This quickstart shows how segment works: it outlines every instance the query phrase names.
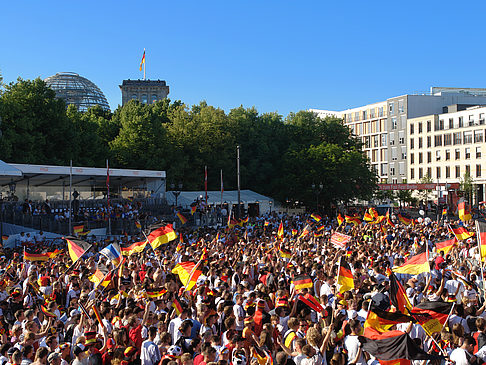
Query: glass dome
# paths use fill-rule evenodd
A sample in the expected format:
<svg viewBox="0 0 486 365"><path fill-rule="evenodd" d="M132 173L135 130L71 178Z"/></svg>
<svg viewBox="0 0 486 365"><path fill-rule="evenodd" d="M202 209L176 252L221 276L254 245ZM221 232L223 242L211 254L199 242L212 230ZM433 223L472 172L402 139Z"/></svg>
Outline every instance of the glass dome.
<svg viewBox="0 0 486 365"><path fill-rule="evenodd" d="M76 106L79 111L84 111L93 106L98 105L105 110L110 110L108 102L102 91L91 81L75 73L67 72L63 72L49 77L44 80L48 86L56 92L56 96L65 100L67 105L72 104Z"/></svg>

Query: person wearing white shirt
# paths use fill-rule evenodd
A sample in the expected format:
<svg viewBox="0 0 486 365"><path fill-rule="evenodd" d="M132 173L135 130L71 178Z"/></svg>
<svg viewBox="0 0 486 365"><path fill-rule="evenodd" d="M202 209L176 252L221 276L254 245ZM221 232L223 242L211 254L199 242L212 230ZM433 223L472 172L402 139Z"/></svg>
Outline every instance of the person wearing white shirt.
<svg viewBox="0 0 486 365"><path fill-rule="evenodd" d="M361 323L357 320L350 320L349 324L351 328L351 334L345 337L344 342L344 346L348 353L348 361L350 364L361 365L366 365L366 361L362 350L360 341L359 341L358 337L361 331Z"/></svg>
<svg viewBox="0 0 486 365"><path fill-rule="evenodd" d="M474 362L473 355L472 355L476 341L472 336L465 336L463 344L460 348L455 348L450 355L450 360L454 362L457 365L468 365Z"/></svg>
<svg viewBox="0 0 486 365"><path fill-rule="evenodd" d="M157 334L157 327L150 327L148 332L149 338L142 343L141 354L141 365L157 365L161 359L161 355L158 347L155 343L154 340Z"/></svg>

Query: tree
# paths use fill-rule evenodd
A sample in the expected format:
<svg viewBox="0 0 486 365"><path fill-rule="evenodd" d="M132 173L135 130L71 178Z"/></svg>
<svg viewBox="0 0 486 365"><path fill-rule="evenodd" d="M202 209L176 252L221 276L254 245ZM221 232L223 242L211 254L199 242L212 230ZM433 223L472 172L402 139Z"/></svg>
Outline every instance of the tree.
<svg viewBox="0 0 486 365"><path fill-rule="evenodd" d="M66 116L66 107L64 101L55 97L55 92L46 85L41 79L38 78L32 81L19 79L16 83L11 83L5 86L5 89L0 96L0 111L2 135L0 142L1 159L12 162L23 163L52 164L59 165L68 163L73 156L74 133Z"/></svg>
<svg viewBox="0 0 486 365"><path fill-rule="evenodd" d="M431 190L422 189L418 191L418 197L421 202L426 202L424 203L428 204L428 201L432 198L432 194ZM420 184L428 184L433 183L433 181L431 177L427 174L426 173L419 181Z"/></svg>
<svg viewBox="0 0 486 365"><path fill-rule="evenodd" d="M474 187L474 181L469 172L467 170L466 172L462 178L460 178L460 190L462 193L465 199L470 203L472 203Z"/></svg>
<svg viewBox="0 0 486 365"><path fill-rule="evenodd" d="M411 205L413 205L415 204L417 199L416 199L412 196L412 192L409 190L398 190L395 195L395 196L398 200L401 206L405 205L407 203Z"/></svg>

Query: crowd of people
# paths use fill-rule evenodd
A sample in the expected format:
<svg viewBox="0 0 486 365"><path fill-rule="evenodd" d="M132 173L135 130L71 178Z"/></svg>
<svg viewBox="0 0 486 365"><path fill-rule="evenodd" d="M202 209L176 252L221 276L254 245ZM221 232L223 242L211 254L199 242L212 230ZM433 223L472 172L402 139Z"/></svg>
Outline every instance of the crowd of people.
<svg viewBox="0 0 486 365"><path fill-rule="evenodd" d="M418 274L396 273L412 306L425 302L455 303L442 328L432 334L416 322L393 323L386 329L406 332L413 343L425 353L439 356L425 360L411 360L416 364L423 362L438 363L451 361L459 365L481 363L486 360L486 311L483 270L476 236L458 242L445 254L436 250L435 243L454 238L444 220L415 222L405 225L391 217L390 223L368 224L338 223L336 217L297 215L274 215L254 218L236 227L179 229L177 238L153 250L148 244L144 251L133 253L118 265L98 251L110 243L101 240L74 262L67 249L43 261L27 260L17 253L0 259L0 365L68 365L157 365L311 365L378 364L379 356L364 349L362 336L372 305L382 306L387 312L396 313L397 308L392 305L389 272L426 248L429 269ZM186 282L173 270L175 266L190 262L197 263L198 276L195 283ZM337 278L343 259L350 268L353 284L349 290L343 290ZM345 233L352 238L342 248L330 242L335 231ZM95 278L99 268L105 265L111 269L101 280ZM473 222L469 222L469 230L474 230ZM196 270L188 273L192 279ZM142 234L137 240L146 240Z"/></svg>

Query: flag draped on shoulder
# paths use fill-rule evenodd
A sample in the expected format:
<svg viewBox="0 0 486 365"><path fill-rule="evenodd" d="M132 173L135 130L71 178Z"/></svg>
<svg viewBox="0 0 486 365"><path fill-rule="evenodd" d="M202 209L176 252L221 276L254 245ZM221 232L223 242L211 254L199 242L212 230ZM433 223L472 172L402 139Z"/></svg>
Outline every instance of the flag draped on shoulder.
<svg viewBox="0 0 486 365"><path fill-rule="evenodd" d="M339 267L338 269L337 282L340 285L339 290L340 294L350 290L354 289L354 280L353 275L349 266L344 257L341 257Z"/></svg>
<svg viewBox="0 0 486 365"><path fill-rule="evenodd" d="M92 245L86 242L73 237L67 237L63 239L65 239L67 243L68 249L69 254L72 261L75 262L85 254L92 246Z"/></svg>
<svg viewBox="0 0 486 365"><path fill-rule="evenodd" d="M172 273L177 274L183 285L186 291L191 290L196 283L198 278L202 272L199 268L199 263L195 263L190 261L185 261L187 262L182 262L178 264L172 269Z"/></svg>
<svg viewBox="0 0 486 365"><path fill-rule="evenodd" d="M416 275L426 272L430 272L430 266L428 260L427 244L424 244L417 252L414 256L410 257L404 264L398 267L393 268L394 273L398 273Z"/></svg>
<svg viewBox="0 0 486 365"><path fill-rule="evenodd" d="M148 241L154 250L162 245L167 243L177 238L177 235L172 226L172 224L162 224L164 225L159 225L151 228L155 228L147 237Z"/></svg>

